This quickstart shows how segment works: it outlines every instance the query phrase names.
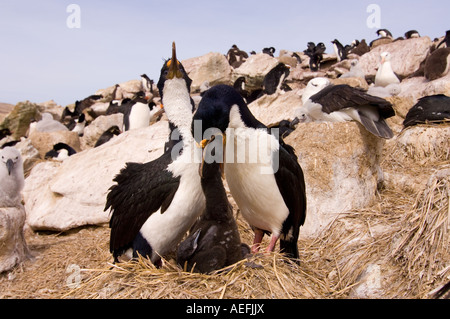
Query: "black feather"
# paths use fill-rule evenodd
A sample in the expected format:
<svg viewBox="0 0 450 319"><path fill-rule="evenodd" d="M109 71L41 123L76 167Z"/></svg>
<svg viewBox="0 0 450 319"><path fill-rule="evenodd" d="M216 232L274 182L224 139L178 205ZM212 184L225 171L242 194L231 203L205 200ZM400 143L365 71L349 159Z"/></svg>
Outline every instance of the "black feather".
<svg viewBox="0 0 450 319"><path fill-rule="evenodd" d="M111 208L111 213L110 226L111 230L110 243L110 250L115 257L119 256L127 249L131 247L132 243L142 226L149 217L161 207L165 209L169 206L179 185L180 177L175 177L166 168L172 161L170 150L155 160L144 164L136 163L128 163L113 180L118 184L112 186L107 196L107 201L105 207L105 211Z"/></svg>

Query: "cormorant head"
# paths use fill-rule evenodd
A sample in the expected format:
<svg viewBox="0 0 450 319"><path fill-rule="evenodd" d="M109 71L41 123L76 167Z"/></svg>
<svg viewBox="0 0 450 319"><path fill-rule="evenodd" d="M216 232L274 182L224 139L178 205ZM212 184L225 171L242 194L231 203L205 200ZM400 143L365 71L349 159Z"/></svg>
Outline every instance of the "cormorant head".
<svg viewBox="0 0 450 319"><path fill-rule="evenodd" d="M192 121L192 133L196 141L199 142L205 138L209 138L218 129L221 133L225 134L226 130L229 126L230 122L230 112L233 106L237 106L238 107L242 122L248 127L259 128L265 128L265 126L254 117L248 108L247 105L237 90L228 85L216 85L205 92ZM210 130L208 135L206 130Z"/></svg>
<svg viewBox="0 0 450 319"><path fill-rule="evenodd" d="M192 81L187 74L182 64L177 60L176 55L176 51L175 42L173 42L172 47L172 58L166 60L161 70L160 77L157 85L160 95L162 101L163 94L163 90L166 80L170 80L176 78L183 78L186 82L187 88L190 93L190 86L191 88Z"/></svg>
<svg viewBox="0 0 450 319"><path fill-rule="evenodd" d="M223 177L224 171L224 153L226 141L225 134L218 133L211 136L211 138L202 140L199 145L202 149L202 160L199 166L199 174L202 180L208 180Z"/></svg>

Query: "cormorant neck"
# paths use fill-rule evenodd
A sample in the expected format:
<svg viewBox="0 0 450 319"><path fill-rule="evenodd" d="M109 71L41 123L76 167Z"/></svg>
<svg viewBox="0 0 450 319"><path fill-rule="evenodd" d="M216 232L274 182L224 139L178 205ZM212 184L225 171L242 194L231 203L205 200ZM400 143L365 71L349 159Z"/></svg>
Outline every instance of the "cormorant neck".
<svg viewBox="0 0 450 319"><path fill-rule="evenodd" d="M191 131L192 117L193 117L192 110L192 106L190 97L186 82L184 79L174 78L165 82L163 90L163 105L170 122L178 129L184 141L188 141L193 140Z"/></svg>
<svg viewBox="0 0 450 319"><path fill-rule="evenodd" d="M220 169L219 168L219 164L215 163L209 164L205 163L204 165L209 165L210 167L204 169L204 173L207 169L206 175L201 179L201 183L202 187L206 200L206 212L204 218L208 219L217 220L229 220L230 207L224 186L221 177Z"/></svg>

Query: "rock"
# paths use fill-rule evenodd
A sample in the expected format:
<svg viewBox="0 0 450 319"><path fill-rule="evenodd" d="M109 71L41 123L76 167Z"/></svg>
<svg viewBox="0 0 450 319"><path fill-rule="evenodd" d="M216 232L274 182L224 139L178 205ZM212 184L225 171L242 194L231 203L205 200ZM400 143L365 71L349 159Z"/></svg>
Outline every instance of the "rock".
<svg viewBox="0 0 450 319"><path fill-rule="evenodd" d="M251 91L256 90L262 88L263 81L265 76L279 63L278 59L274 58L267 54L261 53L257 53L259 54L252 55L238 68L233 70L231 79L233 84L239 77L245 77L246 81L246 90Z"/></svg>
<svg viewBox="0 0 450 319"><path fill-rule="evenodd" d="M363 126L355 122L346 122L342 123L306 123L298 125L297 129L284 140L294 147L305 176L308 204L306 221L300 232L300 237L314 237L327 227L336 217L340 213L366 207L376 198L377 185L381 179L380 158L385 141L374 136L365 130Z"/></svg>
<svg viewBox="0 0 450 319"><path fill-rule="evenodd" d="M58 105L55 101L51 100L46 102L40 103L37 104L39 113L50 113L53 117L56 120L60 121L64 108L60 105Z"/></svg>
<svg viewBox="0 0 450 319"><path fill-rule="evenodd" d="M117 125L121 130L123 123L123 113L119 113L106 116L103 115L98 117L85 128L83 137L81 137L81 149L85 150L85 149L94 147L95 144L101 135L112 126Z"/></svg>
<svg viewBox="0 0 450 319"><path fill-rule="evenodd" d="M31 121L37 117L39 113L37 105L28 101L23 102L19 102L10 113L9 113L0 126L0 129L9 128L11 132L14 132L11 136L13 140L20 140L21 137L26 135L30 125Z"/></svg>
<svg viewBox="0 0 450 319"><path fill-rule="evenodd" d="M39 152L32 144L30 139L22 138L20 142L15 145L14 147L20 151L23 161L23 167L25 176L27 176L29 172L35 164L41 160L41 158Z"/></svg>
<svg viewBox="0 0 450 319"><path fill-rule="evenodd" d="M110 104L109 102L98 102L100 103L96 103L91 106L92 111L94 112L96 116L105 115L106 115L106 112Z"/></svg>
<svg viewBox="0 0 450 319"><path fill-rule="evenodd" d="M31 135L34 131L41 132L51 132L64 131L68 131L68 129L65 125L58 121L54 119L52 114L48 113L43 113L41 119L37 123L33 123L31 126L30 133Z"/></svg>
<svg viewBox="0 0 450 319"><path fill-rule="evenodd" d="M119 86L117 94L122 96L122 99L129 98L133 98L137 92L143 91L142 82L141 80L129 80L131 81L124 82L119 84ZM104 102L108 102L106 101L101 101Z"/></svg>
<svg viewBox="0 0 450 319"><path fill-rule="evenodd" d="M392 38L388 37L384 37L377 39L373 41L370 43L371 49L372 50L378 47L389 44L394 42L394 40Z"/></svg>
<svg viewBox="0 0 450 319"><path fill-rule="evenodd" d="M296 68L298 64L298 60L295 57L287 55L288 54L283 55L282 56L280 52L280 56L278 57L278 61L293 68Z"/></svg>
<svg viewBox="0 0 450 319"><path fill-rule="evenodd" d="M383 97L393 105L396 115L397 116L398 116L402 119L402 123L406 116L406 115L411 108L415 103L414 104L414 99L411 97L390 96L389 96L385 97Z"/></svg>
<svg viewBox="0 0 450 319"><path fill-rule="evenodd" d="M378 46L362 56L358 61L367 77L374 77L376 73L376 69L380 62L380 54L383 52L388 52L391 54L392 58L391 62L393 71L403 78L407 77L415 72L419 67L421 63L427 56L430 50L431 42L430 38L426 37L419 38L416 38L394 42Z"/></svg>
<svg viewBox="0 0 450 319"><path fill-rule="evenodd" d="M447 74L446 76L433 81L429 81L422 77L416 77L408 79L403 80L400 84L401 91L399 95L401 97L411 97L414 101L414 105L421 98L425 96L429 96L433 95L442 94L450 96L450 74Z"/></svg>
<svg viewBox="0 0 450 319"><path fill-rule="evenodd" d="M396 139L397 144L397 148L403 151L404 155L417 161L446 161L450 159L450 126L443 124L445 125L440 125L432 126L422 125L410 127L403 131Z"/></svg>
<svg viewBox="0 0 450 319"><path fill-rule="evenodd" d="M365 79L358 77L350 77L348 78L341 78L333 79L331 80L332 84L337 85L345 84L356 88L359 88L366 91L369 89L369 85L367 83Z"/></svg>
<svg viewBox="0 0 450 319"><path fill-rule="evenodd" d="M37 164L33 169L25 182L23 193L27 215L27 223L34 230L44 230L63 231L81 226L107 223L109 219L109 212L103 212L108 191L113 184L113 179L125 165L126 162L147 162L156 158L161 155L169 133L168 122L164 121L155 124L147 128L125 132L100 147L90 149L76 154L61 162L49 161Z"/></svg>
<svg viewBox="0 0 450 319"><path fill-rule="evenodd" d="M29 139L31 140L31 144L38 150L41 158L44 159L45 155L48 151L52 150L54 145L60 142L64 143L74 148L77 152L81 151L80 140L79 135L75 132L67 131L45 132L41 132L35 131L30 134Z"/></svg>
<svg viewBox="0 0 450 319"><path fill-rule="evenodd" d="M223 54L211 52L202 56L189 59L182 61L182 63L187 73L192 81L191 92L200 92L200 86L205 82L209 82L209 86L213 86L219 84L231 84L231 76L232 68L228 62L227 58Z"/></svg>
<svg viewBox="0 0 450 319"><path fill-rule="evenodd" d="M248 106L253 115L260 121L266 125L274 124L282 120L292 120L294 116L294 110L302 105L301 97L298 95L297 91L290 91L283 94L277 93L270 95L264 95L250 104Z"/></svg>
<svg viewBox="0 0 450 319"><path fill-rule="evenodd" d="M114 85L106 88L97 90L94 95L101 95L104 97L97 102L103 102L108 103L113 100L119 100L123 99L122 92L120 91L119 93L119 89L118 87L116 91L116 86L118 86L118 84Z"/></svg>
<svg viewBox="0 0 450 319"><path fill-rule="evenodd" d="M0 273L11 270L13 268L31 257L24 235L24 226L26 218L26 213L24 207L20 204L19 206L6 208L0 207Z"/></svg>

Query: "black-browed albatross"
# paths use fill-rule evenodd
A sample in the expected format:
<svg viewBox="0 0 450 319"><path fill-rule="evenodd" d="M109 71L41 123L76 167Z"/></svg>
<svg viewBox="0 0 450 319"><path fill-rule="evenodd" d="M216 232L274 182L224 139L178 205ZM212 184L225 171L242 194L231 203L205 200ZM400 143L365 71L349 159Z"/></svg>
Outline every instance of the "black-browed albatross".
<svg viewBox="0 0 450 319"><path fill-rule="evenodd" d="M303 106L297 109L295 115L302 122L308 122L312 121L323 122L335 122L356 121L360 123L371 133L382 138L389 139L393 137L393 132L384 120L395 115L392 104L384 99L370 95L359 89L346 85L332 85L328 79L324 78L315 78L309 82L302 97L303 102Z"/></svg>

